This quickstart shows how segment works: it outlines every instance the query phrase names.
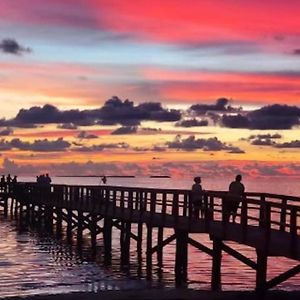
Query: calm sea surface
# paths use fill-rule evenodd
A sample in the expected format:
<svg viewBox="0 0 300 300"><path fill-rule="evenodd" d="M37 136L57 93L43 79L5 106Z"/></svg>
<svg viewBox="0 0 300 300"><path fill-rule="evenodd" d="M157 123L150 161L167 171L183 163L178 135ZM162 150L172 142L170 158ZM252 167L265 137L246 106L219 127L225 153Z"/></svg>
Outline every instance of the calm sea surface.
<svg viewBox="0 0 300 300"><path fill-rule="evenodd" d="M163 272L159 272L155 267L154 261L153 281L146 280L145 263L140 270L136 262L135 243L132 241L132 249L130 269L121 268L120 261L119 234L118 230L113 230L113 252L112 265L108 267L103 265L101 234L98 237L96 254L92 254L89 245L90 239L88 235L82 250L76 248L76 243L70 245L64 240L59 241L54 238L32 230L20 231L15 221L9 216L6 220L0 210L0 297L8 296L61 293L79 291L92 291L120 289L144 289L148 287L174 286L174 267L175 243L166 246L164 253L164 265ZM222 263L222 282L224 290L246 290L254 288L256 272L224 253ZM196 289L209 289L211 266L211 261L210 257L194 248L189 246L189 278L188 287ZM267 192L300 196L300 184L299 179L291 179L277 178L275 179L243 180L247 191L260 192ZM156 179L152 178L108 178L107 184L112 185L171 188L191 188L191 180ZM271 278L297 264L297 262L283 258L270 258L268 262L268 277ZM99 185L100 178L91 177L77 178L58 177L51 180L55 183ZM202 185L204 189L227 190L229 180L215 180L203 179ZM300 290L300 277L299 275L281 284L280 288L290 290ZM255 252L249 247L233 243L227 243L231 246L253 260L256 258ZM193 234L191 237L211 247L209 239L206 234ZM24 178L19 181L34 181L34 178ZM170 230L165 232L165 238L174 232Z"/></svg>

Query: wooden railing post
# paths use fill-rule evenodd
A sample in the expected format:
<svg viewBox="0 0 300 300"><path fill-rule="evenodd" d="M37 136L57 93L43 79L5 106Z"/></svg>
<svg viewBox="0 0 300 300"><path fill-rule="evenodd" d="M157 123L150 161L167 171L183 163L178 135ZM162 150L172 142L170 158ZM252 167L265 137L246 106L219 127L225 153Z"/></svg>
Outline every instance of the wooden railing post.
<svg viewBox="0 0 300 300"><path fill-rule="evenodd" d="M162 195L162 215L164 221L166 217L167 203L167 194L164 192Z"/></svg>
<svg viewBox="0 0 300 300"><path fill-rule="evenodd" d="M248 205L247 198L243 197L242 199L241 216L241 223L243 235L243 240L246 240L247 231L248 221Z"/></svg>
<svg viewBox="0 0 300 300"><path fill-rule="evenodd" d="M280 215L280 231L285 231L286 223L286 211L287 201L286 199L282 199L282 203Z"/></svg>
<svg viewBox="0 0 300 300"><path fill-rule="evenodd" d="M209 216L208 199L208 195L205 193L203 196L203 201L202 206L204 206L200 208L201 211L201 209L203 210L204 208L204 217L206 229L210 228L209 227Z"/></svg>
<svg viewBox="0 0 300 300"><path fill-rule="evenodd" d="M177 192L176 191L173 195L172 212L172 214L174 218L175 227L177 226L179 213L179 197Z"/></svg>
<svg viewBox="0 0 300 300"><path fill-rule="evenodd" d="M259 225L260 227L264 227L265 213L265 197L266 196L262 195L260 201L260 206L259 221Z"/></svg>
<svg viewBox="0 0 300 300"><path fill-rule="evenodd" d="M155 192L151 192L150 205L151 220L151 222L153 218L156 211L156 194Z"/></svg>
<svg viewBox="0 0 300 300"><path fill-rule="evenodd" d="M125 205L124 200L124 192L125 191L121 190L120 201L120 205L122 217L124 215L124 211L125 207L124 203ZM114 193L114 198L115 196L115 195ZM115 193L115 191L113 192Z"/></svg>
<svg viewBox="0 0 300 300"><path fill-rule="evenodd" d="M183 209L183 216L185 216L185 218L188 214L188 196L185 192L184 194Z"/></svg>
<svg viewBox="0 0 300 300"><path fill-rule="evenodd" d="M294 254L296 253L297 249L297 216L298 208L296 207L292 207L291 211L290 224L290 232L291 238L290 245L291 253Z"/></svg>
<svg viewBox="0 0 300 300"><path fill-rule="evenodd" d="M130 212L130 218L132 217L133 211L133 191L130 190L128 193L128 208Z"/></svg>
<svg viewBox="0 0 300 300"><path fill-rule="evenodd" d="M265 202L265 223L264 227L265 233L265 248L267 252L268 250L270 240L271 226L271 203L267 202Z"/></svg>

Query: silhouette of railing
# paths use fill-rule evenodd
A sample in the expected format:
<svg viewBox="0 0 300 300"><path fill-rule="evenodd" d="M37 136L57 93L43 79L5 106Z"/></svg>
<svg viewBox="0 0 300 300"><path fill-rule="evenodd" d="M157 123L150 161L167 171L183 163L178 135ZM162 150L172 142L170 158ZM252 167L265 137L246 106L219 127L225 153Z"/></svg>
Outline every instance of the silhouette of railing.
<svg viewBox="0 0 300 300"><path fill-rule="evenodd" d="M128 187L106 186L89 186L53 185L49 188L45 187L40 187L33 183L22 184L22 196L31 201L41 202L50 205L57 205L67 208L74 208L86 211L102 208L119 208L123 213L125 209L130 212L150 213L150 215L159 214L164 218L171 215L174 219L174 226L176 226L176 221L183 217L187 218L193 222L195 218L192 212L193 207L189 190ZM299 230L298 221L300 214L300 198L298 197L266 193L258 193L248 192L241 198L230 195L231 201L236 201L241 202L239 210L237 214L236 223L246 228L249 225L267 229L275 229L283 232L287 232L294 236L298 235ZM205 215L204 220L208 222L213 221L224 221L224 213L223 204L229 194L225 191L204 191L203 194L204 201L203 202Z"/></svg>

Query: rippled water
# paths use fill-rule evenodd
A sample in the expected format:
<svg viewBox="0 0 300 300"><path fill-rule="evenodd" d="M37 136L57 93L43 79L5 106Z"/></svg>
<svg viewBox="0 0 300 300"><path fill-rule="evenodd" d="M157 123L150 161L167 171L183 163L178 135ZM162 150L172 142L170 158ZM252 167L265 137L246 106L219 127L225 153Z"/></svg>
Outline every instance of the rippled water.
<svg viewBox="0 0 300 300"><path fill-rule="evenodd" d="M76 241L71 245L63 239L59 241L53 237L42 234L33 229L22 230L18 229L17 222L10 216L5 220L0 209L0 296L30 295L48 293L62 293L74 291L95 291L109 289L142 289L152 286L174 286L174 271L175 241L164 248L164 266L162 274L155 266L155 254L153 258L154 271L152 281L146 280L145 262L140 269L137 263L135 242L132 241L130 269L121 268L120 261L119 230L113 230L113 254L112 265L108 267L103 264L101 235L98 235L97 245L97 251L93 254L90 248L90 237L85 235L85 241L82 250L76 248ZM255 271L224 253L222 260L222 282L224 290L238 290L253 289L255 284ZM207 255L190 246L189 245L188 287L196 289L209 289L211 266L211 258ZM247 191L261 191L277 193L298 195L299 184L296 180L285 184L283 180L276 182L247 181ZM145 186L168 187L175 185L180 188L189 188L190 180L181 181L175 183L169 179L109 178L109 184L133 186ZM270 258L268 262L268 277L271 278L297 264L297 262L283 258ZM63 183L98 184L99 180L95 178L53 178L54 183ZM285 282L278 287L289 290L300 289L300 276L298 275ZM237 244L228 243L234 248L255 261L256 255L252 248ZM216 184L207 180L203 184L206 189L226 189L226 181ZM211 243L207 235L203 234L194 234L190 236L210 247ZM164 236L169 236L174 232L170 229L165 231ZM156 238L155 230L152 237ZM133 231L137 229L133 225ZM29 180L32 178L23 178Z"/></svg>

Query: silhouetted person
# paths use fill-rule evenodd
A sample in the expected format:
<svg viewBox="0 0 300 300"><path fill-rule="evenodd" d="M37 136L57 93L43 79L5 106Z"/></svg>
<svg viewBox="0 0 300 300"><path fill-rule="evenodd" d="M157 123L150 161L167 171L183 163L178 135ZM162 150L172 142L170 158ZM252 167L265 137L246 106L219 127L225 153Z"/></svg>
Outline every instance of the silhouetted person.
<svg viewBox="0 0 300 300"><path fill-rule="evenodd" d="M17 182L17 176L15 175L12 179L11 186L12 184L12 191L15 191L15 189Z"/></svg>
<svg viewBox="0 0 300 300"><path fill-rule="evenodd" d="M107 182L107 178L108 177L104 176L101 178L101 182L104 184L108 183Z"/></svg>
<svg viewBox="0 0 300 300"><path fill-rule="evenodd" d="M45 185L50 186L52 181L51 178L47 172L44 179L45 181Z"/></svg>
<svg viewBox="0 0 300 300"><path fill-rule="evenodd" d="M231 182L229 186L229 191L228 195L223 202L223 210L224 214L223 217L224 221L228 222L232 214L232 219L234 224L237 212L237 211L243 196L244 196L245 188L243 184L241 183L242 177L241 175L237 175L235 179L235 181Z"/></svg>
<svg viewBox="0 0 300 300"><path fill-rule="evenodd" d="M11 192L11 183L12 179L10 174L8 174L6 178L6 184L8 192Z"/></svg>
<svg viewBox="0 0 300 300"><path fill-rule="evenodd" d="M11 181L12 179L10 174L8 174L6 178L6 180L7 184L11 183Z"/></svg>
<svg viewBox="0 0 300 300"><path fill-rule="evenodd" d="M194 184L192 185L191 196L191 200L193 211L193 215L195 218L199 218L199 212L201 209L201 217L205 216L204 215L203 202L203 192L201 184L201 178L199 177L195 177L194 180Z"/></svg>
<svg viewBox="0 0 300 300"><path fill-rule="evenodd" d="M0 187L1 191L5 191L6 183L5 179L5 175L2 175L1 179L0 180Z"/></svg>
<svg viewBox="0 0 300 300"><path fill-rule="evenodd" d="M12 183L15 184L17 183L17 176L15 175L12 180Z"/></svg>

